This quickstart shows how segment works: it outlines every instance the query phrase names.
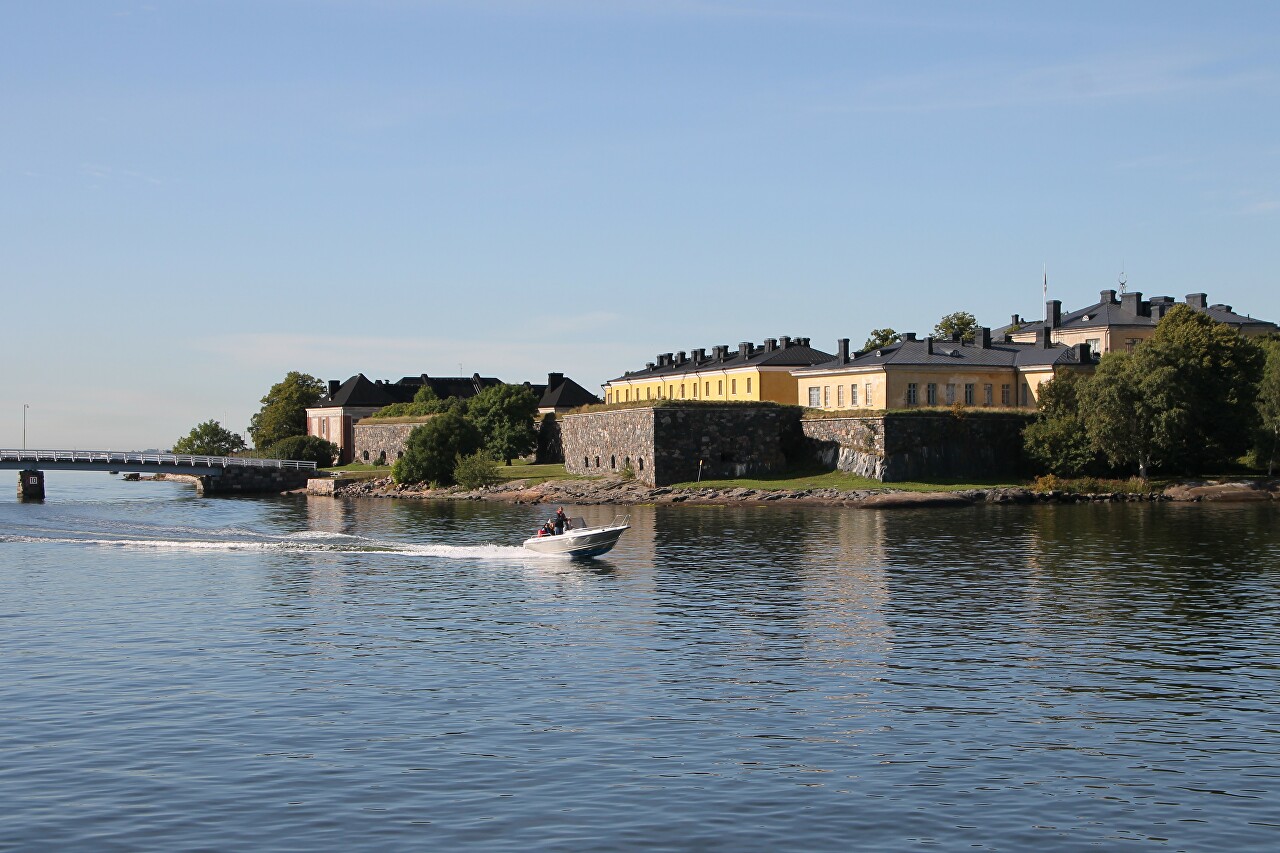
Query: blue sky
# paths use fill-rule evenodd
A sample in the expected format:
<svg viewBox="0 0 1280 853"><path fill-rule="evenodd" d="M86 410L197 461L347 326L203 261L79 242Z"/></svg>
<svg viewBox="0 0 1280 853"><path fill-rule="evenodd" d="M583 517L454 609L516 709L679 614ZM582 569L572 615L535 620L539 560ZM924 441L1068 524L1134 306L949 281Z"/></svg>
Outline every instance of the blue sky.
<svg viewBox="0 0 1280 853"><path fill-rule="evenodd" d="M943 313L968 309L990 326L1041 313L1041 269L1048 264L1051 297L1078 308L1115 283L1123 262L1132 291L1178 296L1197 291L1265 319L1280 319L1280 3L870 3L805 0L351 0L45 2L8 4L0 37L0 277L7 331L0 405L0 446L18 447L27 402L29 447L165 447L208 417L240 432L270 385L294 368L326 379L479 372L516 382L563 370L589 388L666 352L791 334L828 348L881 326L927 333Z"/></svg>

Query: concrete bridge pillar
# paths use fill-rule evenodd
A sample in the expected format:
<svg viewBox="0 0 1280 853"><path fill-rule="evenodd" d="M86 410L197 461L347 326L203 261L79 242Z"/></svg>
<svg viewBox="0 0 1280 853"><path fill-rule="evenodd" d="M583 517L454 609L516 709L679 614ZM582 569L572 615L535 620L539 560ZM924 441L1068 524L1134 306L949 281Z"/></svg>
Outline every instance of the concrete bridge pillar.
<svg viewBox="0 0 1280 853"><path fill-rule="evenodd" d="M35 470L21 470L19 474L17 496L19 501L43 501L45 497L44 476L43 472Z"/></svg>

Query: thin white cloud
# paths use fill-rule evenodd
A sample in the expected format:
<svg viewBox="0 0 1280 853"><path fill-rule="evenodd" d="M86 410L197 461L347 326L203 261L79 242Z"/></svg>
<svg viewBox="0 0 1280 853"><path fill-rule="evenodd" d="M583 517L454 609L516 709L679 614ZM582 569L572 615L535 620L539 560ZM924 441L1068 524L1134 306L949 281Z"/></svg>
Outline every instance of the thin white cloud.
<svg viewBox="0 0 1280 853"><path fill-rule="evenodd" d="M80 167L81 174L93 178L101 180L121 180L142 182L153 185L160 185L164 183L159 179L140 172L118 168L106 165L91 163L82 163Z"/></svg>
<svg viewBox="0 0 1280 853"><path fill-rule="evenodd" d="M1051 65L1025 66L1002 64L938 67L923 72L877 78L853 89L842 103L832 103L822 109L833 111L919 112L995 108L1173 95L1203 94L1252 87L1274 87L1277 75L1273 70L1223 68L1221 57L1156 54L1145 56L1094 56Z"/></svg>

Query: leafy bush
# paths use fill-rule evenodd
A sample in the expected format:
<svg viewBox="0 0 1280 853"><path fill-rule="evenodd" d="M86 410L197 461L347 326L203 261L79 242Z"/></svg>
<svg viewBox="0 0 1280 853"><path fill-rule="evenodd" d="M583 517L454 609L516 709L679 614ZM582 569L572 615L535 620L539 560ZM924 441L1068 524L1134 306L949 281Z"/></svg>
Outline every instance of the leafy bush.
<svg viewBox="0 0 1280 853"><path fill-rule="evenodd" d="M282 439L270 445L267 449L268 458L315 462L318 467L330 467L338 456L338 449L336 445L317 436L309 435L299 435Z"/></svg>
<svg viewBox="0 0 1280 853"><path fill-rule="evenodd" d="M625 481L633 481L636 477L636 472L629 460L620 471L619 474L620 478Z"/></svg>
<svg viewBox="0 0 1280 853"><path fill-rule="evenodd" d="M454 478L459 485L469 490L481 488L493 485L500 481L497 462L486 451L479 451L472 454L458 458L454 470Z"/></svg>
<svg viewBox="0 0 1280 853"><path fill-rule="evenodd" d="M404 454L395 463L392 470L393 478L399 483L414 483L427 482L437 486L451 485L455 482L454 471L458 458L473 454L483 446L483 439L477 427L455 408L440 413L425 424L414 429L407 439Z"/></svg>
<svg viewBox="0 0 1280 853"><path fill-rule="evenodd" d="M371 417L376 418L407 417L425 417L449 410L457 410L465 412L468 404L460 398L453 397L444 399L435 398L427 400L419 400L415 397L415 402L390 404L374 412ZM420 390L418 396L424 396ZM429 387L422 390L430 391Z"/></svg>

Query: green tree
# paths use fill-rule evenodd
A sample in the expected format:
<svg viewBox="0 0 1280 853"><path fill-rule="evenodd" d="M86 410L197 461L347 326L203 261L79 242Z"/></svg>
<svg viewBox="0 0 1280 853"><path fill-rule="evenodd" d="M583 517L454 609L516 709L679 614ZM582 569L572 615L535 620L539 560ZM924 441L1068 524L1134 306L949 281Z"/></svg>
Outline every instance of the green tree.
<svg viewBox="0 0 1280 853"><path fill-rule="evenodd" d="M880 328L873 330L861 349L865 352L882 348L897 341L900 335L891 328Z"/></svg>
<svg viewBox="0 0 1280 853"><path fill-rule="evenodd" d="M320 467L328 467L332 465L339 452L336 445L318 436L310 435L289 436L274 443L265 450L270 458L314 462Z"/></svg>
<svg viewBox="0 0 1280 853"><path fill-rule="evenodd" d="M433 403L440 399L431 386L423 384L415 394L413 401L415 403Z"/></svg>
<svg viewBox="0 0 1280 853"><path fill-rule="evenodd" d="M1250 447L1259 413L1255 405L1264 357L1261 349L1231 329L1184 305L1177 305L1161 320L1153 336L1130 353L1109 353L1101 359L1093 380L1081 396L1083 417L1093 444L1115 465L1135 466L1144 479L1153 466L1180 472L1195 473L1233 462Z"/></svg>
<svg viewBox="0 0 1280 853"><path fill-rule="evenodd" d="M1260 347L1234 330L1185 305L1177 305L1161 320L1152 338L1137 348L1142 360L1153 370L1173 369L1177 386L1169 394L1187 409L1180 429L1169 437L1167 468L1192 473L1214 469L1234 462L1251 447L1255 434L1258 412L1255 404L1265 356Z"/></svg>
<svg viewBox="0 0 1280 853"><path fill-rule="evenodd" d="M1173 436L1184 429L1188 416L1184 403L1177 398L1177 369L1155 364L1144 358L1141 346L1135 353L1114 351L1102 357L1092 380L1080 390L1081 413L1093 446L1113 465L1136 471L1143 480L1148 479L1151 468L1164 462L1174 444Z"/></svg>
<svg viewBox="0 0 1280 853"><path fill-rule="evenodd" d="M1259 342L1265 353L1265 361L1258 389L1256 405L1259 416L1258 438L1255 450L1258 461L1266 460L1268 476L1274 474L1276 457L1280 451L1280 337Z"/></svg>
<svg viewBox="0 0 1280 853"><path fill-rule="evenodd" d="M314 405L324 392L324 384L315 377L291 370L281 382L275 384L261 400L262 408L252 417L249 432L256 448L266 448L278 441L291 436L306 434L306 409Z"/></svg>
<svg viewBox="0 0 1280 853"><path fill-rule="evenodd" d="M1023 435L1025 449L1028 456L1044 470L1059 476L1074 477L1097 472L1101 466L1099 455L1089 438L1080 407L1080 392L1092 377L1075 370L1065 370L1058 373L1053 380L1041 386L1039 392L1039 415L1036 421L1028 425Z"/></svg>
<svg viewBox="0 0 1280 853"><path fill-rule="evenodd" d="M212 419L195 426L189 434L175 442L172 449L172 453L213 456L226 456L245 450L247 446L241 436L226 429L217 421Z"/></svg>
<svg viewBox="0 0 1280 853"><path fill-rule="evenodd" d="M537 399L529 387L523 385L499 384L484 389L468 401L468 415L484 435L485 447L493 456L509 465L513 459L529 453L536 447L537 435L533 422L537 411Z"/></svg>
<svg viewBox="0 0 1280 853"><path fill-rule="evenodd" d="M433 416L427 423L415 428L407 438L404 454L394 463L392 473L397 483L426 482L439 486L455 483L454 472L458 459L474 453L483 446L483 439L478 428L457 409L450 409Z"/></svg>
<svg viewBox="0 0 1280 853"><path fill-rule="evenodd" d="M936 337L949 338L955 333L959 333L962 341L972 342L976 337L977 321L974 315L968 312L958 311L949 314L940 319L934 328L932 334Z"/></svg>
<svg viewBox="0 0 1280 853"><path fill-rule="evenodd" d="M501 479L498 473L497 464L493 457L483 450L466 456L459 457L454 467L454 478L458 484L468 489L475 489L496 484Z"/></svg>

